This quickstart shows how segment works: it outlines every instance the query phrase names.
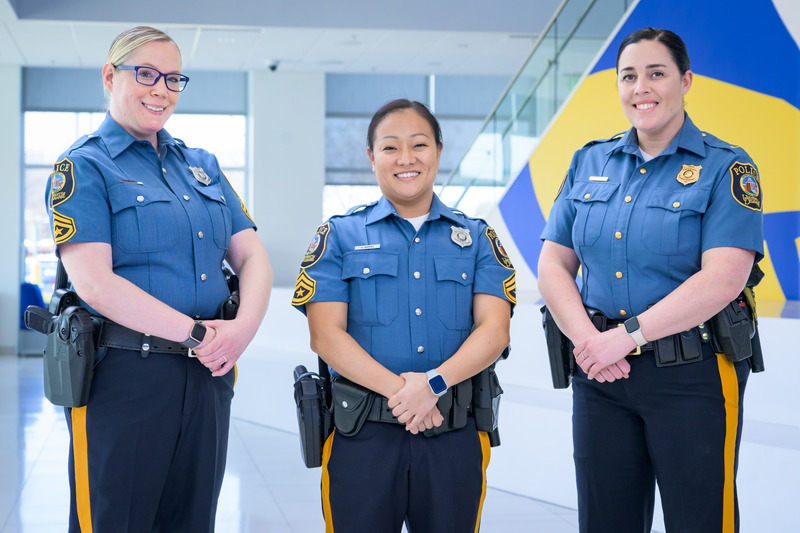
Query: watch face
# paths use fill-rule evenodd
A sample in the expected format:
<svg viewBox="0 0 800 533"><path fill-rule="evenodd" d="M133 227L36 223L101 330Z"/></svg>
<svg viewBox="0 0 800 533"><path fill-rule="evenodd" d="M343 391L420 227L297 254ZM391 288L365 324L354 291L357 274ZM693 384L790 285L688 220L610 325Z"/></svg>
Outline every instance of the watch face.
<svg viewBox="0 0 800 533"><path fill-rule="evenodd" d="M438 395L445 391L447 388L446 384L442 376L437 375L429 379L429 383L433 392Z"/></svg>
<svg viewBox="0 0 800 533"><path fill-rule="evenodd" d="M624 327L625 325L626 332L630 334L640 329L639 322L638 324L638 319L635 317L624 322Z"/></svg>
<svg viewBox="0 0 800 533"><path fill-rule="evenodd" d="M203 340L207 331L204 325L196 322L191 331L190 336L191 338L199 343L201 343Z"/></svg>

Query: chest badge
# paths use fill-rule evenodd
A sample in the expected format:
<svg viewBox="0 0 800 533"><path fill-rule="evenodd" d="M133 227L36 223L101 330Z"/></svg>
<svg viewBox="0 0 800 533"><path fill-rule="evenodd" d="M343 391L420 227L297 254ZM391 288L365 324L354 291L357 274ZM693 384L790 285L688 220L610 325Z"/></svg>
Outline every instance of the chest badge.
<svg viewBox="0 0 800 533"><path fill-rule="evenodd" d="M208 186L211 182L211 178L207 175L202 167L189 167L194 176L197 181L206 186Z"/></svg>
<svg viewBox="0 0 800 533"><path fill-rule="evenodd" d="M469 230L470 229L451 226L452 231L451 236L451 240L462 248L472 245L472 239Z"/></svg>
<svg viewBox="0 0 800 533"><path fill-rule="evenodd" d="M698 181L700 175L700 171L703 166L697 165L683 165L677 176L677 181L678 181L685 186Z"/></svg>

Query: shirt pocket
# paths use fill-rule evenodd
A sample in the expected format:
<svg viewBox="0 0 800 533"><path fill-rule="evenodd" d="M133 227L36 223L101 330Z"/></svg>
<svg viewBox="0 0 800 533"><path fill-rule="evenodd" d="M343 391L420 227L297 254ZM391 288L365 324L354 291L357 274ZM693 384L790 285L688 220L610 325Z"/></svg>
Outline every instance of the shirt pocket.
<svg viewBox="0 0 800 533"><path fill-rule="evenodd" d="M576 211L575 219L573 224L572 233L573 244L577 246L592 246L600 235L603 223L607 213L610 199L619 187L619 183L599 182L576 182L569 194L568 199L573 200Z"/></svg>
<svg viewBox="0 0 800 533"><path fill-rule="evenodd" d="M129 253L145 253L165 251L174 248L178 239L174 222L174 198L163 189L140 186L119 185L108 190L112 216L112 244Z"/></svg>
<svg viewBox="0 0 800 533"><path fill-rule="evenodd" d="M653 189L647 200L641 239L648 250L658 255L681 255L700 250L702 217L707 207L709 191L701 189L678 190L677 189Z"/></svg>
<svg viewBox="0 0 800 533"><path fill-rule="evenodd" d="M475 262L474 257L452 256L435 256L434 260L436 275L437 316L447 329L469 330L473 325L472 308Z"/></svg>
<svg viewBox="0 0 800 533"><path fill-rule="evenodd" d="M201 196L205 199L204 204L211 222L214 240L217 245L220 249L227 250L229 246L231 237L232 230L231 213L221 188L218 184L213 184L208 186L196 186L195 188Z"/></svg>
<svg viewBox="0 0 800 533"><path fill-rule="evenodd" d="M397 253L387 251L372 250L368 251L351 251L343 255L342 280L349 282L349 301L348 305L349 319L360 325L368 326L389 325L396 317L398 313L398 281L397 276L399 259Z"/></svg>

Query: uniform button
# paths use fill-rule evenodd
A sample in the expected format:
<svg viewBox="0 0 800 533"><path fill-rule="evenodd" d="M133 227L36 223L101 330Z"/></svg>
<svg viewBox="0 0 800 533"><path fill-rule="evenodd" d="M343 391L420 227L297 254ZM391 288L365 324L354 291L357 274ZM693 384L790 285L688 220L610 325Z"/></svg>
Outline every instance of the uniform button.
<svg viewBox="0 0 800 533"><path fill-rule="evenodd" d="M413 275L415 279L420 279L421 275L420 272L416 271Z"/></svg>
<svg viewBox="0 0 800 533"><path fill-rule="evenodd" d="M673 207L676 208L680 207L680 202L677 201L673 203Z"/></svg>
<svg viewBox="0 0 800 533"><path fill-rule="evenodd" d="M203 281L205 281L207 278L206 274L204 272L202 275L201 273L200 279Z"/></svg>
<svg viewBox="0 0 800 533"><path fill-rule="evenodd" d="M466 273L462 273L461 278L462 276L462 279L466 280L468 276L467 275Z"/></svg>
<svg viewBox="0 0 800 533"><path fill-rule="evenodd" d="M138 195L140 196L137 196L137 200L138 202L142 202L144 201L144 197L142 195Z"/></svg>
<svg viewBox="0 0 800 533"><path fill-rule="evenodd" d="M162 168L162 170L163 174L167 174L167 170L164 168Z"/></svg>
<svg viewBox="0 0 800 533"><path fill-rule="evenodd" d="M623 276L622 272L617 271L615 275L616 275L616 278L621 279Z"/></svg>
<svg viewBox="0 0 800 533"><path fill-rule="evenodd" d="M621 239L622 235L622 233L618 231L618 232L615 233L615 238L617 239Z"/></svg>
<svg viewBox="0 0 800 533"><path fill-rule="evenodd" d="M417 349L418 354L419 353L423 353L424 352L424 348L423 346L419 346Z"/></svg>
<svg viewBox="0 0 800 533"><path fill-rule="evenodd" d="M199 231L198 233L198 237L199 239L203 239L203 235L204 236L202 231Z"/></svg>
<svg viewBox="0 0 800 533"><path fill-rule="evenodd" d="M592 196L590 195L592 194L588 193L584 195L584 199L588 199Z"/></svg>
<svg viewBox="0 0 800 533"><path fill-rule="evenodd" d="M622 316L626 316L627 314L628 313L624 310L620 310L620 315Z"/></svg>
<svg viewBox="0 0 800 533"><path fill-rule="evenodd" d="M417 308L415 311L415 314L418 316L420 316L422 313L421 309Z"/></svg>
<svg viewBox="0 0 800 533"><path fill-rule="evenodd" d="M630 196L626 196L624 200L627 203L631 201L632 199L632 197Z"/></svg>
<svg viewBox="0 0 800 533"><path fill-rule="evenodd" d="M189 199L190 199L188 195L184 195L183 198L184 200L189 201Z"/></svg>
<svg viewBox="0 0 800 533"><path fill-rule="evenodd" d="M200 319L200 315L196 315L196 317L195 318L199 320Z"/></svg>
<svg viewBox="0 0 800 533"><path fill-rule="evenodd" d="M642 174L646 174L647 172L648 171L644 168L640 168L640 173Z"/></svg>
<svg viewBox="0 0 800 533"><path fill-rule="evenodd" d="M415 237L414 241L415 243L419 243L421 240L419 237Z"/></svg>
<svg viewBox="0 0 800 533"><path fill-rule="evenodd" d="M370 273L370 269L367 267L365 267L362 271L363 275L364 273L365 275Z"/></svg>
<svg viewBox="0 0 800 533"><path fill-rule="evenodd" d="M221 198L224 203L226 201L224 195L222 195Z"/></svg>

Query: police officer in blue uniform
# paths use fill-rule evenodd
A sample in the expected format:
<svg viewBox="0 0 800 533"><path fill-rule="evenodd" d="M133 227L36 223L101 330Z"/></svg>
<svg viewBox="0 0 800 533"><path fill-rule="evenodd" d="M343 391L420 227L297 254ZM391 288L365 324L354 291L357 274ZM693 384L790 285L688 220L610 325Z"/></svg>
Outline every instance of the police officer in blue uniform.
<svg viewBox="0 0 800 533"><path fill-rule="evenodd" d="M255 234L255 225L210 152L187 147L163 129L189 79L181 71L180 50L170 37L155 28L137 27L122 32L112 43L102 74L110 111L97 131L80 139L60 157L51 176L47 196L57 250L81 302L97 317L99 348L87 406L65 409L71 437L69 472L71 494L69 531L186 532L213 531L217 501L224 473L236 361L255 334L267 308L272 276L266 252ZM226 259L240 277L240 305L235 320L218 320L221 302L231 295L221 266Z"/></svg>
<svg viewBox="0 0 800 533"><path fill-rule="evenodd" d="M746 152L698 129L684 112L683 98L693 81L683 40L668 30L646 28L630 34L621 42L617 59L618 87L623 110L633 127L624 135L590 143L575 154L542 236L544 243L539 263L539 288L561 331L574 343L573 418L574 456L577 478L580 532L648 532L652 524L655 480L659 486L667 532L730 532L739 530L735 480L742 421L743 394L750 369L748 359L732 362L737 354L716 353L699 328L742 293L754 263L762 258L762 196L757 168ZM607 320L601 332L586 310L598 309ZM580 290L574 281L580 266L583 282Z"/></svg>
<svg viewBox="0 0 800 533"><path fill-rule="evenodd" d="M485 494L489 449L488 433L478 430L471 415L464 425L431 437L421 434L447 425L452 412L440 412L438 399L468 380L494 362L509 342L509 322L515 299L515 272L493 229L482 220L471 218L444 205L432 191L442 147L439 124L422 103L396 99L382 107L373 117L367 133L368 155L383 195L377 202L351 210L347 215L333 217L318 228L302 263L292 304L308 316L312 349L339 375L376 393L389 416L373 417L373 411L356 434L345 437L340 426L327 440L323 451L322 498L327 530L341 532L400 532L404 520L410 532L476 531ZM339 426L338 411L346 401L334 404L334 416ZM453 403L470 401L459 396Z"/></svg>

